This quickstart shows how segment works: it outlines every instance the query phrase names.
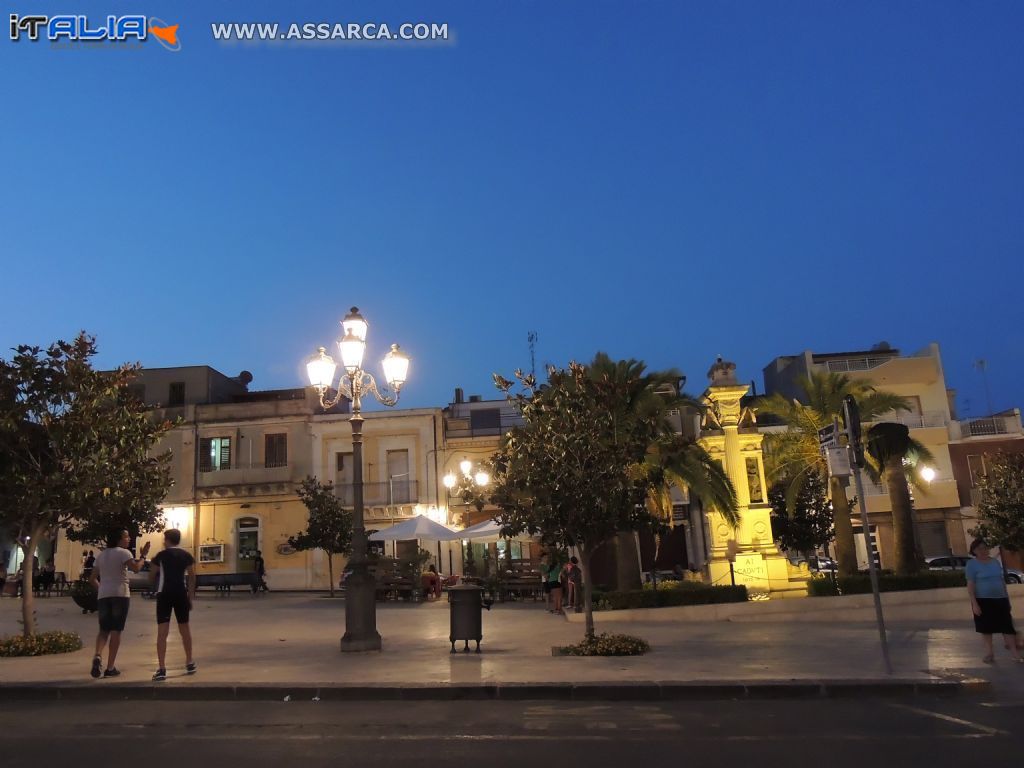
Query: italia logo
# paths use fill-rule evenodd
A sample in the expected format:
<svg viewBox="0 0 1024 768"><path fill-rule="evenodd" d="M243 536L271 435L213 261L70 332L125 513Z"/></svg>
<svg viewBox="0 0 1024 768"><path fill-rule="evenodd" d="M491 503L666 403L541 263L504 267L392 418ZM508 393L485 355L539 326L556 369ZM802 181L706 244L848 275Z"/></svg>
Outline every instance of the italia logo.
<svg viewBox="0 0 1024 768"><path fill-rule="evenodd" d="M44 39L54 42L65 40L72 42L132 41L143 42L151 37L167 50L180 51L181 45L178 35L179 24L171 24L161 19L139 15L106 16L102 21L82 15L58 15L54 16L10 14L10 39L15 42L25 39L34 42Z"/></svg>

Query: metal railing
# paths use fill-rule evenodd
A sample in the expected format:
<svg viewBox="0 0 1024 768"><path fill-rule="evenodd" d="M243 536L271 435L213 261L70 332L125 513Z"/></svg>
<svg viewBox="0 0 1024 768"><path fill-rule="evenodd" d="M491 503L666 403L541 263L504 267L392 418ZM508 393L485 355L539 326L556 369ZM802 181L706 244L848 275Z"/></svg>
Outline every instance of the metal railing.
<svg viewBox="0 0 1024 768"><path fill-rule="evenodd" d="M879 366L896 358L892 356L885 356L883 357L868 357L833 360L826 361L827 369L831 372L849 372L870 370Z"/></svg>
<svg viewBox="0 0 1024 768"><path fill-rule="evenodd" d="M947 419L945 412L935 411L927 411L923 413L891 412L864 421L868 423L874 423L889 422L902 424L912 428L946 427Z"/></svg>
<svg viewBox="0 0 1024 768"><path fill-rule="evenodd" d="M363 489L364 505L395 505L418 503L418 481L410 481L406 480L398 481L394 480L390 482L376 483L363 483ZM340 500L342 505L349 506L354 505L354 485L349 483L334 485L335 494Z"/></svg>
<svg viewBox="0 0 1024 768"><path fill-rule="evenodd" d="M960 424L962 436L987 436L1007 434L1011 431L1009 423L1010 419L1006 417L996 416L983 418L967 420L961 420Z"/></svg>

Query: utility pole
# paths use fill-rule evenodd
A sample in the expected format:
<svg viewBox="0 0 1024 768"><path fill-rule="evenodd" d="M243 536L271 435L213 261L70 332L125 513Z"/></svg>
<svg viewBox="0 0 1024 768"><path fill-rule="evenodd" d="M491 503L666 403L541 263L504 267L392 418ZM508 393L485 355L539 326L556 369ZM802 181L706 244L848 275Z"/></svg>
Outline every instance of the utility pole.
<svg viewBox="0 0 1024 768"><path fill-rule="evenodd" d="M890 658L879 587L878 571L871 542L869 521L860 469L864 466L864 451L859 410L856 400L850 394L844 398L843 413L848 441L847 452L852 456L851 471L854 479L861 516L869 565L869 571L880 643L885 668L888 675L893 673Z"/></svg>

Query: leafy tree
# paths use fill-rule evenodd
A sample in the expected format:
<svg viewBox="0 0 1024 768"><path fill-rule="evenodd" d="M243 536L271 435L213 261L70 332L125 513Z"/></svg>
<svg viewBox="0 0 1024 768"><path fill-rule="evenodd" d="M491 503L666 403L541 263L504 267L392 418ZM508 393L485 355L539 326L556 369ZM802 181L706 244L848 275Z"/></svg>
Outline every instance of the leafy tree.
<svg viewBox="0 0 1024 768"><path fill-rule="evenodd" d="M155 453L158 442L172 424L155 422L143 404L128 394L128 387L141 367L127 364L111 372L96 371L90 363L97 350L94 338L83 333L70 343L58 341L49 347L18 346L10 360L0 360L0 500L0 523L26 556L22 590L23 632L27 637L35 633L31 562L38 542L52 538L63 528L69 539L87 542L100 541L111 529L127 529L132 535L159 530L164 523L159 505L171 484L169 452Z"/></svg>
<svg viewBox="0 0 1024 768"><path fill-rule="evenodd" d="M908 482L908 475L919 490L926 491L926 485L919 481L914 471L920 463L932 459L931 454L922 444L910 437L908 427L902 424L883 422L871 426L866 435L866 453L869 459L868 471L871 476L886 483L892 512L895 556L895 568L898 575L911 575L920 571L921 559L917 550L913 519L913 508Z"/></svg>
<svg viewBox="0 0 1024 768"><path fill-rule="evenodd" d="M762 399L757 406L758 411L779 417L788 425L788 431L766 434L765 439L766 471L771 481L785 482L787 511L794 511L798 493L811 475L828 476L827 464L819 449L817 430L832 424L835 419L841 418L844 396L853 395L858 403L862 419L866 421L888 412L910 409L906 399L898 395L879 391L866 382L833 372L813 372L802 383L803 398L790 400L777 393ZM841 575L854 575L857 570L856 553L849 501L841 478L830 478L829 492L833 507L836 553Z"/></svg>
<svg viewBox="0 0 1024 768"><path fill-rule="evenodd" d="M606 353L598 352L587 370L588 376L605 402L609 412L613 439L632 434L633 425L642 424L651 432L639 470L644 473L651 486L646 502L649 511L663 524L670 524L672 517L671 487L686 488L707 507L715 506L734 527L738 522L735 491L721 464L713 459L698 442L677 432L670 418L671 413L683 410L703 411L703 404L679 390L682 373L675 369L648 372L644 363L633 359L614 361ZM633 531L616 536L617 581L619 589L639 588L639 570Z"/></svg>
<svg viewBox="0 0 1024 768"><path fill-rule="evenodd" d="M660 427L650 419L621 419L614 402L622 393L616 385L592 378L586 366L572 362L567 369L548 368L548 384L537 388L535 378L516 370L515 376L522 390L509 397L522 414L524 424L508 433L494 458L495 470L492 500L500 510L497 516L505 535L540 532L545 539L564 547L575 546L581 552L587 637L594 637L591 561L595 549L623 530L636 530L657 524L644 503L654 487L644 463L647 449L657 435ZM495 375L496 385L508 394L516 382Z"/></svg>
<svg viewBox="0 0 1024 768"><path fill-rule="evenodd" d="M769 490L768 498L772 507L771 522L774 538L784 550L809 554L826 547L834 538L832 506L828 498L827 479L816 473L807 476L806 481L798 491L793 509L787 509L786 483L776 482Z"/></svg>
<svg viewBox="0 0 1024 768"><path fill-rule="evenodd" d="M1010 453L1000 452L986 457L987 472L979 479L980 498L977 507L980 524L970 532L972 536L979 537L1007 549L1019 551L1024 550L1024 453Z"/></svg>
<svg viewBox="0 0 1024 768"><path fill-rule="evenodd" d="M333 554L349 554L352 541L352 513L342 507L340 499L335 495L331 484L322 484L315 477L307 477L302 482L297 492L300 499L308 510L308 520L306 530L288 538L288 543L297 550L302 551L318 549L327 553L331 597L335 595L335 583L333 575Z"/></svg>

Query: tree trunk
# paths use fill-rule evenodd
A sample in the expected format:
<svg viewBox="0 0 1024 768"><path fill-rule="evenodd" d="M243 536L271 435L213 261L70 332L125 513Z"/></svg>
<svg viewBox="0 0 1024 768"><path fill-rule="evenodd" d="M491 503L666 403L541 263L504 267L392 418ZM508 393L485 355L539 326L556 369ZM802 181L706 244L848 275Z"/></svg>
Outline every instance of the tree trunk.
<svg viewBox="0 0 1024 768"><path fill-rule="evenodd" d="M640 574L640 565L635 531L621 531L616 534L615 540L616 570L616 590L621 591L627 591L641 589L642 585Z"/></svg>
<svg viewBox="0 0 1024 768"><path fill-rule="evenodd" d="M29 539L29 546L20 545L23 552L22 605L23 636L28 637L33 636L36 632L34 603L33 580L33 556L35 536Z"/></svg>
<svg viewBox="0 0 1024 768"><path fill-rule="evenodd" d="M894 456L887 461L885 469L886 482L892 511L895 558L895 568L898 575L914 575L920 570L915 548L915 536L912 507L906 476L903 469L901 456Z"/></svg>
<svg viewBox="0 0 1024 768"><path fill-rule="evenodd" d="M830 494L832 503L833 519L835 534L835 550L839 573L843 576L855 575L858 570L857 566L856 549L851 518L850 506L845 487L839 478L833 477L830 481Z"/></svg>
<svg viewBox="0 0 1024 768"><path fill-rule="evenodd" d="M330 597L334 597L335 593L333 573L333 554L327 550L329 577L329 593Z"/></svg>
<svg viewBox="0 0 1024 768"><path fill-rule="evenodd" d="M593 638L595 633L593 615L593 587L591 571L591 562L592 550L587 547L580 547L581 561L584 592L585 636L586 640Z"/></svg>

